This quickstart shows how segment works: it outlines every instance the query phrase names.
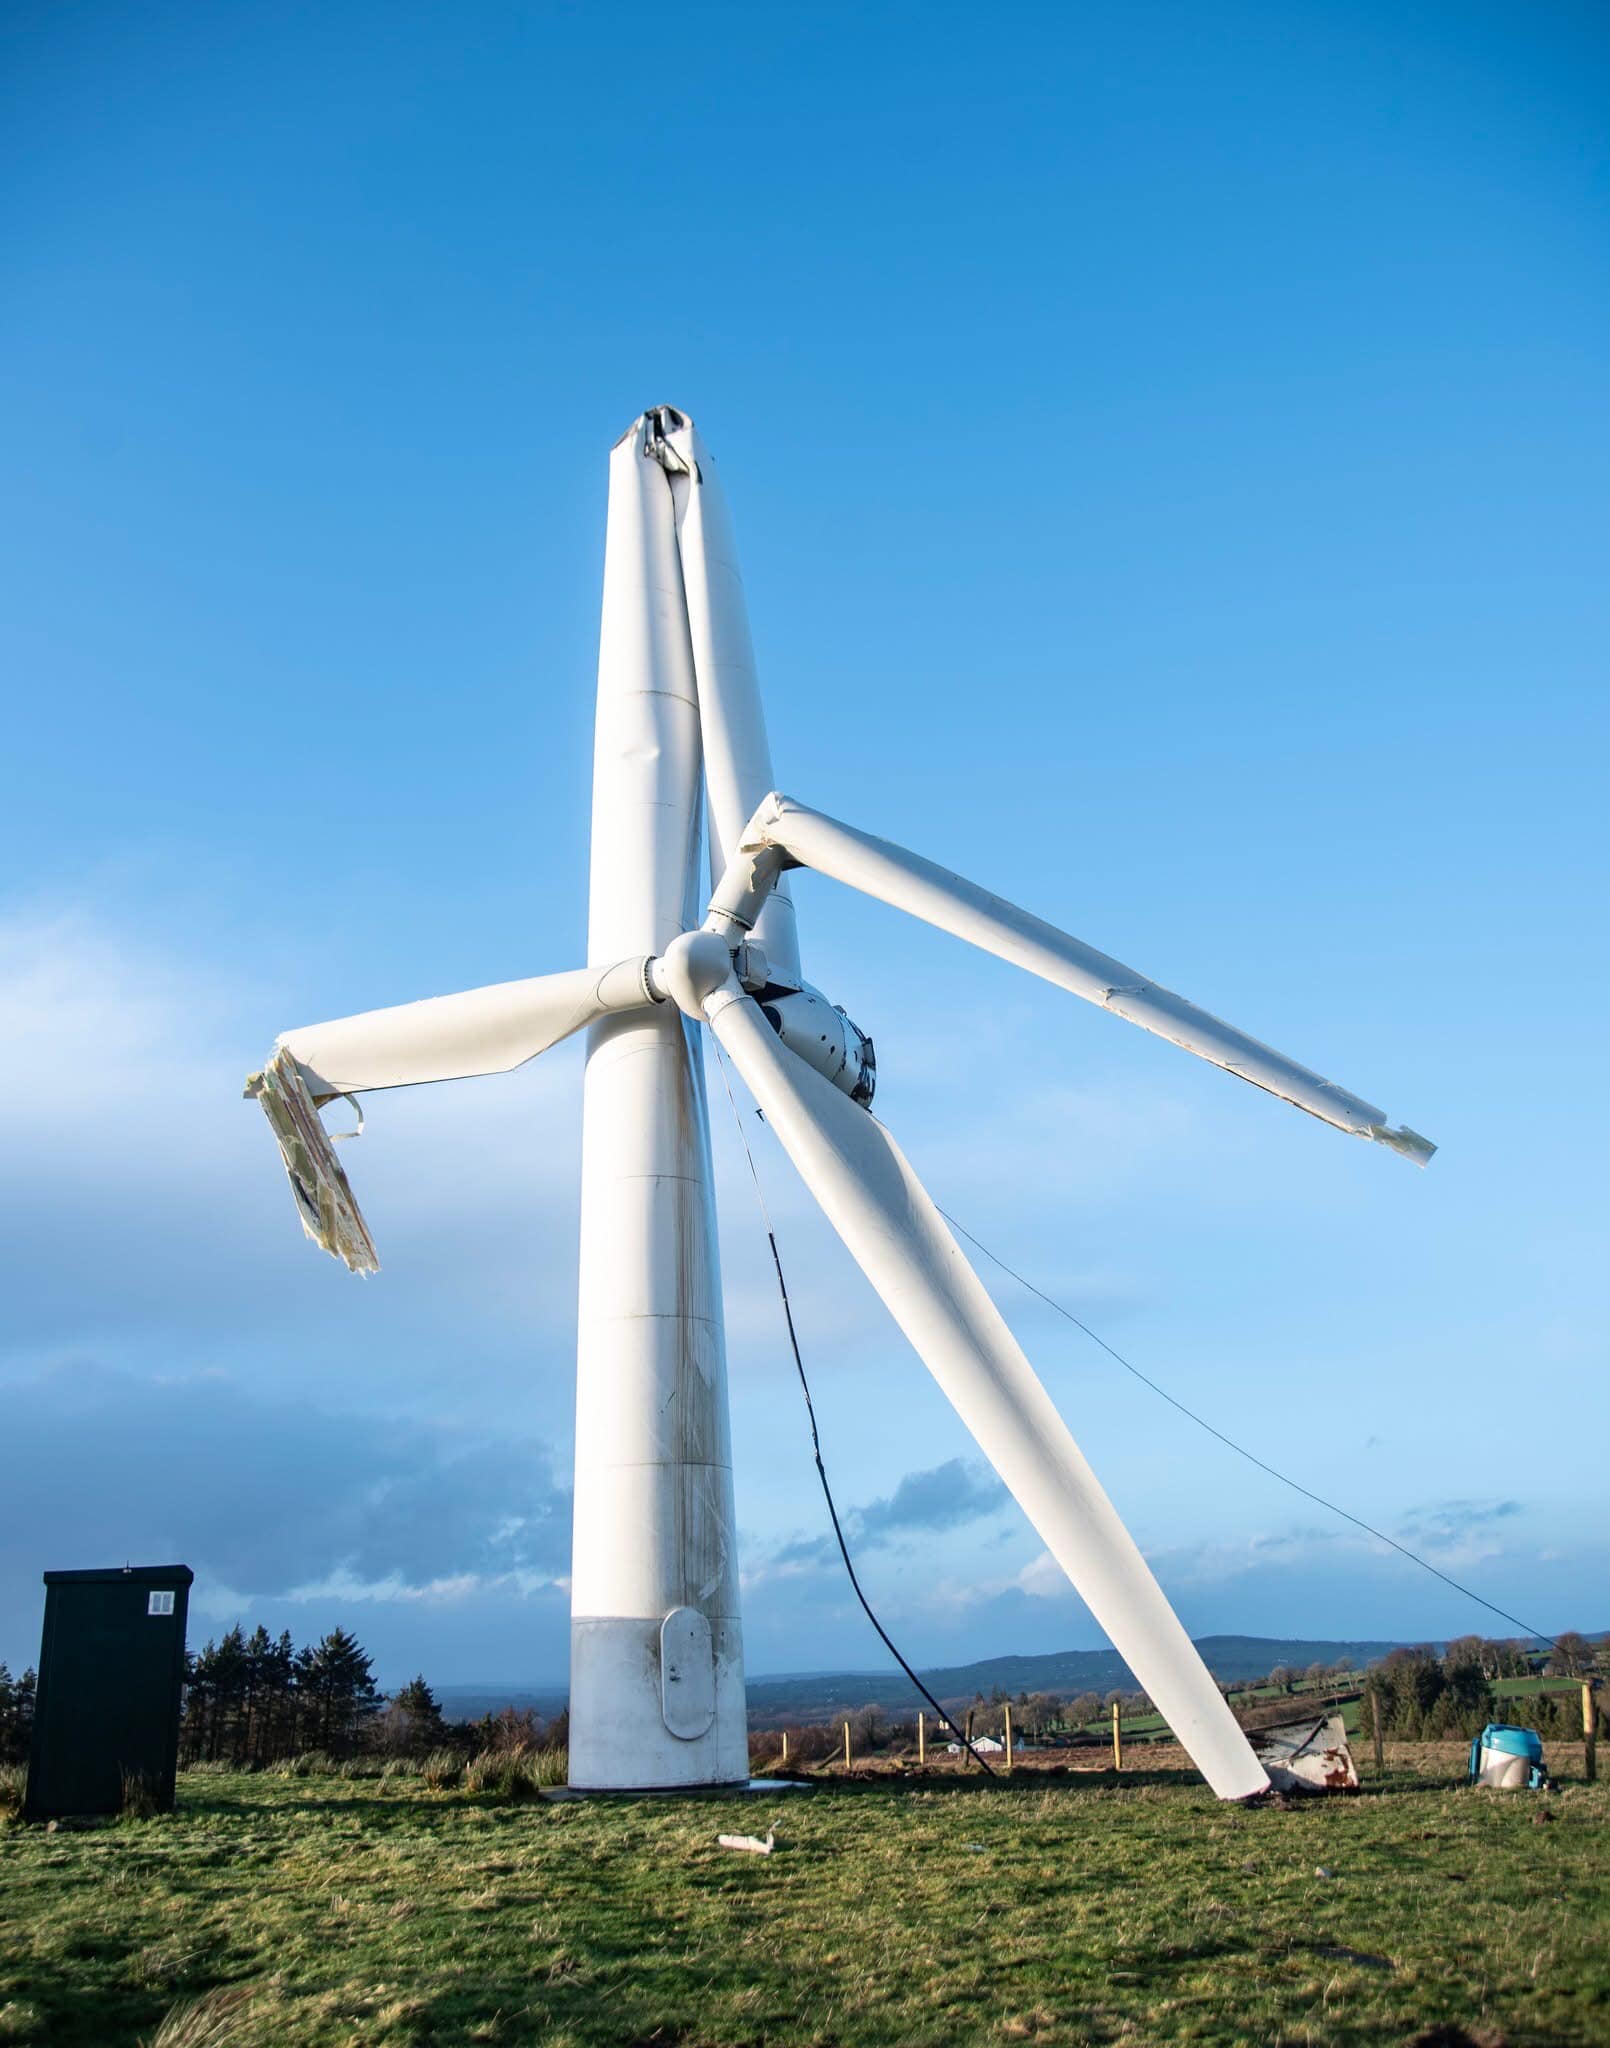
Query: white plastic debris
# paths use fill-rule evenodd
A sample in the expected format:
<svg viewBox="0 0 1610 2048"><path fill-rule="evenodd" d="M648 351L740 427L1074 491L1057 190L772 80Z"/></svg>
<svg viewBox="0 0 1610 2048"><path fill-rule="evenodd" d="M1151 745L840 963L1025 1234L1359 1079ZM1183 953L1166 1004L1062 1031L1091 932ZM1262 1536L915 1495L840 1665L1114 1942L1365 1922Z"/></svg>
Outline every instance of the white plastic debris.
<svg viewBox="0 0 1610 2048"><path fill-rule="evenodd" d="M1358 1788L1359 1781L1341 1715L1324 1715L1248 1732L1250 1744L1275 1788L1283 1792L1319 1793Z"/></svg>
<svg viewBox="0 0 1610 2048"><path fill-rule="evenodd" d="M775 1830L770 1830L763 1840L754 1836L722 1833L718 1837L718 1844L725 1848L770 1856L775 1849Z"/></svg>

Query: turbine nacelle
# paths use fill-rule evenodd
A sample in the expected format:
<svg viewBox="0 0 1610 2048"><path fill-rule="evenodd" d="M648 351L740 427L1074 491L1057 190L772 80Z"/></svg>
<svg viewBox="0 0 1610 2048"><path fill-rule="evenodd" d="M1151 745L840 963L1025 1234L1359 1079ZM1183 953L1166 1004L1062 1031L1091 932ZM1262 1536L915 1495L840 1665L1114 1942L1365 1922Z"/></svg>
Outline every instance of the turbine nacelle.
<svg viewBox="0 0 1610 2048"><path fill-rule="evenodd" d="M785 1046L857 1104L869 1108L875 1092L877 1076L874 1042L844 1011L807 983L796 990L767 988L755 997L762 1015Z"/></svg>
<svg viewBox="0 0 1610 2048"><path fill-rule="evenodd" d="M705 1023L708 1000L722 989L753 996L765 1020L788 1049L862 1107L870 1105L876 1088L876 1059L872 1039L838 1006L810 984L775 981L761 951L748 940L733 944L734 927L728 920L712 923L674 939L663 957L648 962L646 980L652 993L675 1004L694 1022Z"/></svg>

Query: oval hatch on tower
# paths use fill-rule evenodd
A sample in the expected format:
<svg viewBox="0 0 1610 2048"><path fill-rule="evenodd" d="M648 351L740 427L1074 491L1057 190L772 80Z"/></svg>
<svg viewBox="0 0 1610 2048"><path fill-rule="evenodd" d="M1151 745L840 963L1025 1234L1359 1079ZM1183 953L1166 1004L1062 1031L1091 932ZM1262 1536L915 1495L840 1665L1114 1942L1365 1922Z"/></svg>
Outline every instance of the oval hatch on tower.
<svg viewBox="0 0 1610 2048"><path fill-rule="evenodd" d="M662 1714L667 1729L678 1738L691 1740L706 1734L715 1715L715 1679L711 1630L705 1615L684 1605L667 1612L660 1630L662 1701Z"/></svg>

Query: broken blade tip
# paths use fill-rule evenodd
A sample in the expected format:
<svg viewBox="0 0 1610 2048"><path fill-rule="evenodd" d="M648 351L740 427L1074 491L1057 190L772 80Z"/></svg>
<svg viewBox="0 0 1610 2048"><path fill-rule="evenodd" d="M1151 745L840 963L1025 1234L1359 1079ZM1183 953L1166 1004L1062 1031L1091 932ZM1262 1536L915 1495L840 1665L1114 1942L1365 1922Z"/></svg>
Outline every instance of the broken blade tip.
<svg viewBox="0 0 1610 2048"><path fill-rule="evenodd" d="M1385 1144L1423 1169L1438 1149L1436 1144L1408 1126L1393 1126L1382 1124L1372 1128L1368 1135L1377 1141Z"/></svg>

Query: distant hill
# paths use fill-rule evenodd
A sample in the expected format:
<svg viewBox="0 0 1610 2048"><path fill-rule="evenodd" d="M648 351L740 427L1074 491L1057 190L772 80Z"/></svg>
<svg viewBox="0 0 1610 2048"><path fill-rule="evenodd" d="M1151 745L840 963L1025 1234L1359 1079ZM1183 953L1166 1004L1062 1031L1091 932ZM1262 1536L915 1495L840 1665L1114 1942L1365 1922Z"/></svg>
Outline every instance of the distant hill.
<svg viewBox="0 0 1610 2048"><path fill-rule="evenodd" d="M485 1685L445 1685L434 1688L445 1719L450 1722L475 1721L488 1714L498 1714L507 1706L518 1712L531 1711L544 1721L566 1708L567 1694L564 1688L534 1689Z"/></svg>
<svg viewBox="0 0 1610 2048"><path fill-rule="evenodd" d="M1115 1651L1108 1649L997 1657L963 1665L922 1670L923 1681L941 1702L970 1701L980 1692L986 1697L997 1687L1009 1694L1047 1692L1063 1695L1137 1689L1133 1674ZM751 1720L763 1728L785 1721L829 1718L833 1713L875 1703L894 1713L912 1711L922 1704L920 1697L901 1673L847 1672L751 1679L747 1688ZM1303 1669L1315 1662L1333 1664L1345 1658L1358 1669L1381 1658L1400 1645L1391 1641L1269 1638L1223 1635L1201 1638L1195 1644L1212 1674L1223 1680L1259 1678L1281 1663Z"/></svg>

